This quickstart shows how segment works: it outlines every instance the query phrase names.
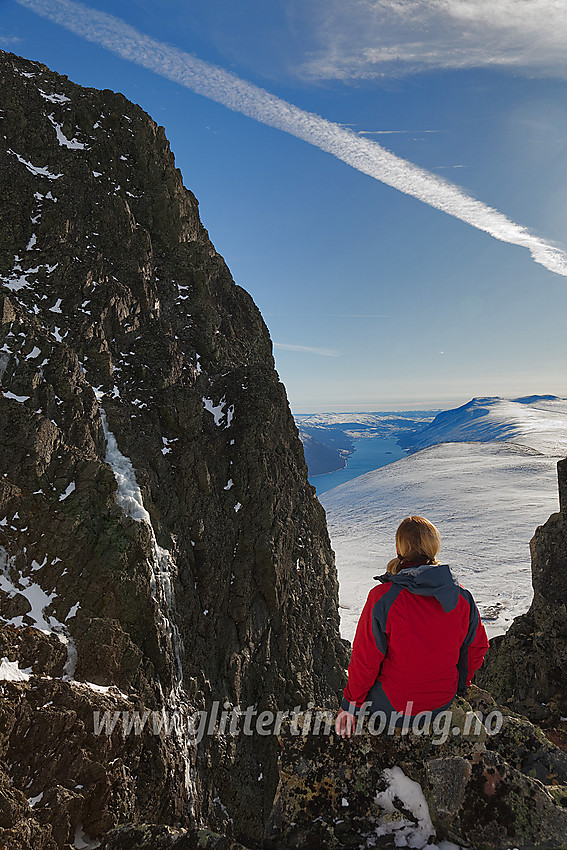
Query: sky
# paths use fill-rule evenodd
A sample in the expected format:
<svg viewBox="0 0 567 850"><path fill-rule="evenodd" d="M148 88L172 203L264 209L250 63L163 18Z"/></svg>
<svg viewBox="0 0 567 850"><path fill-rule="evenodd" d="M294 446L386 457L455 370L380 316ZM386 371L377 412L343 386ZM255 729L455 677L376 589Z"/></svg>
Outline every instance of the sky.
<svg viewBox="0 0 567 850"><path fill-rule="evenodd" d="M252 294L270 330L278 370L294 412L453 407L475 396L515 397L537 393L566 396L567 220L567 4L562 0L270 0L130 0L95 0L87 5L68 0L0 0L0 48L42 62L80 84L122 92L164 126L186 184L198 197L202 221L237 282Z"/></svg>

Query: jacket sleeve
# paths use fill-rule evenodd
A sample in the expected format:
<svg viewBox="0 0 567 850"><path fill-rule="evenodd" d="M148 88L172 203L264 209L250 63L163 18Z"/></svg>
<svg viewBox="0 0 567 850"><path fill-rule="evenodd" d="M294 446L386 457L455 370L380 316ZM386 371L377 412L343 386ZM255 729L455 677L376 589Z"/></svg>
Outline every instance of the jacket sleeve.
<svg viewBox="0 0 567 850"><path fill-rule="evenodd" d="M481 621L477 606L470 592L461 587L461 592L468 604L468 629L460 650L458 665L458 671L459 675L457 692L463 694L470 685L477 669L481 666L489 644L485 629Z"/></svg>
<svg viewBox="0 0 567 850"><path fill-rule="evenodd" d="M489 647L489 641L483 624L479 617L478 623L473 640L468 650L468 674L466 684L468 688L472 681L475 671L481 667L486 653Z"/></svg>
<svg viewBox="0 0 567 850"><path fill-rule="evenodd" d="M386 637L379 622L373 616L374 607L379 597L374 587L368 597L360 617L353 642L351 659L348 670L348 682L343 694L341 707L345 710L355 714L366 700L368 693L378 676L386 651ZM378 641L382 644L382 651L378 647ZM389 586L383 589L389 590Z"/></svg>

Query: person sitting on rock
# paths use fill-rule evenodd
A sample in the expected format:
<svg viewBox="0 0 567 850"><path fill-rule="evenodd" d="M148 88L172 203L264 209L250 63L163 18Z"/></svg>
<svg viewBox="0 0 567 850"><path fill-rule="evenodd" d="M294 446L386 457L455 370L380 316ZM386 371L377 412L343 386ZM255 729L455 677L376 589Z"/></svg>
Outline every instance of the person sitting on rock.
<svg viewBox="0 0 567 850"><path fill-rule="evenodd" d="M405 719L430 710L433 717L448 707L457 693L464 693L482 662L489 645L473 596L457 582L448 566L436 560L441 538L435 526L422 516L411 516L403 520L396 532L397 557L388 563L386 574L374 577L382 583L371 589L357 626L348 673L348 680L336 720L336 732L343 737L350 735L361 709L367 713L382 712L390 719L397 713L396 726L401 726Z"/></svg>

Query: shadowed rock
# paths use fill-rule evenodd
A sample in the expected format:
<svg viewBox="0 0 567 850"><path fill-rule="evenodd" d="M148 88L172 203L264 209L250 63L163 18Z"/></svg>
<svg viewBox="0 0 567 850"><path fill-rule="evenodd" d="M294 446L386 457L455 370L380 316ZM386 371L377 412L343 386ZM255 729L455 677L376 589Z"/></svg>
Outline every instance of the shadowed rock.
<svg viewBox="0 0 567 850"><path fill-rule="evenodd" d="M339 636L337 577L323 512L308 481L302 446L274 365L268 330L250 296L234 281L199 220L197 199L184 187L162 127L119 93L81 88L37 63L0 52L3 141L0 152L0 437L0 622L52 633L33 640L0 632L4 657L46 677L6 685L2 754L11 800L0 820L0 845L17 829L21 849L53 846L64 847L81 827L95 839L117 822L151 820L151 805L160 823L190 829L206 825L251 842L260 840L277 782L276 737L190 740L186 732L113 745L93 740L92 711L111 707L106 695L74 685L71 679L120 688L128 697L127 707L157 711L210 711L214 703L275 709L335 700L344 682L345 648ZM71 763L85 749L105 790L96 803ZM49 821L39 800L28 812L20 796L43 792L54 814ZM59 719L55 735L38 706L41 699Z"/></svg>

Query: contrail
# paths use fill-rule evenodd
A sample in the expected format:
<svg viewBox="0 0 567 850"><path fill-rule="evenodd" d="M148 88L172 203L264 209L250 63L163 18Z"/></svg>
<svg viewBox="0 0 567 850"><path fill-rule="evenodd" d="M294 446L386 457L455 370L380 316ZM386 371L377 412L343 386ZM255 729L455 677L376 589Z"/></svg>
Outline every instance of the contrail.
<svg viewBox="0 0 567 850"><path fill-rule="evenodd" d="M274 342L274 348L285 350L304 352L333 357L340 356L340 352L328 349L311 347L309 346L280 343Z"/></svg>
<svg viewBox="0 0 567 850"><path fill-rule="evenodd" d="M312 113L305 111L218 67L205 62L190 54L144 35L120 19L70 0L16 0L19 4L128 60L138 64L199 94L266 125L276 128L305 141L343 161L359 171L489 234L498 240L527 248L535 262L560 275L567 276L567 254L551 243L533 234L526 228L513 222L497 210L468 195L458 186L389 152L376 142Z"/></svg>

